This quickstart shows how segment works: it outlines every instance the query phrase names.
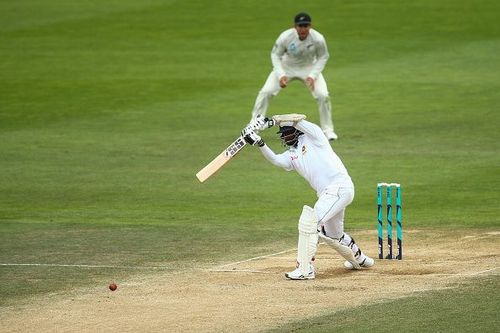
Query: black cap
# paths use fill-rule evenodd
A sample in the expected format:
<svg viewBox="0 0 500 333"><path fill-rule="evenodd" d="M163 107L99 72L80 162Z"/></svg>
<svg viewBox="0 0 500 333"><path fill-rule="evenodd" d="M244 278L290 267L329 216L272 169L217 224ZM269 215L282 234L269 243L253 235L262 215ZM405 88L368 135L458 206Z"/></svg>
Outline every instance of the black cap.
<svg viewBox="0 0 500 333"><path fill-rule="evenodd" d="M295 16L294 21L296 25L301 24L311 24L311 20L312 22L310 15L304 12L300 12L302 13L299 13Z"/></svg>

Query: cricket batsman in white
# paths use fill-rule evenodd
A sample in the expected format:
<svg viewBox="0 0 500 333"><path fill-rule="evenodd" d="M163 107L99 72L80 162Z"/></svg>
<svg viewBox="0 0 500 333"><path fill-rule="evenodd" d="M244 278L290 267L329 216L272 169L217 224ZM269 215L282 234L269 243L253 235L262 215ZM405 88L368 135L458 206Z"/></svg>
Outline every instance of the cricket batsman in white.
<svg viewBox="0 0 500 333"><path fill-rule="evenodd" d="M268 161L288 171L295 170L308 181L312 188L316 191L318 199L313 208L305 205L299 220L298 227L299 233L297 255L298 268L284 275L289 279L296 280L315 279L315 272L313 262L319 238L332 247L346 260L344 266L349 269L358 269L374 266L374 260L364 254L351 236L344 232L344 213L346 208L352 201L354 197L354 185L344 165L329 143L319 126L305 120L306 116L301 114L274 115L271 121L259 115L242 131L242 135L247 143L259 147L261 152ZM283 143L288 148L283 154L275 154L264 142L257 132L275 125L279 126L278 133Z"/></svg>
<svg viewBox="0 0 500 333"><path fill-rule="evenodd" d="M322 74L324 68L328 60L329 55L325 39L322 34L311 28L311 17L306 13L298 13L294 19L295 26L280 34L273 47L271 54L273 69L257 96L252 113L252 120L259 115L265 116L269 105L270 99L275 96L293 80L300 80L309 88L319 107L320 125L326 137L330 140L336 140L338 137L334 130L332 118L331 104L326 82Z"/></svg>

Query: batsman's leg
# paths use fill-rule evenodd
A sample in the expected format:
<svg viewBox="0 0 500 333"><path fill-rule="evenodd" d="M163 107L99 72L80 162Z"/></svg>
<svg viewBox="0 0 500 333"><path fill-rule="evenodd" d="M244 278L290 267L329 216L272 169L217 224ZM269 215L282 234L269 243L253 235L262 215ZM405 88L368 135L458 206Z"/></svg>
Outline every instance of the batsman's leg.
<svg viewBox="0 0 500 333"><path fill-rule="evenodd" d="M351 248L354 254L356 261L360 267L366 268L370 267L374 265L374 260L364 254L356 243L354 239L348 234L345 232L341 238L341 242ZM344 266L349 269L355 269L355 268L350 261L344 262Z"/></svg>
<svg viewBox="0 0 500 333"><path fill-rule="evenodd" d="M354 188L344 188L336 186L331 186L321 195L315 205L315 209L318 215L319 221L319 237L327 244L331 246L344 258L353 264L353 266L357 268L359 266L352 248L348 247L346 243L342 238L343 234L345 209L352 201L354 197Z"/></svg>
<svg viewBox="0 0 500 333"><path fill-rule="evenodd" d="M269 75L264 85L258 94L256 99L252 113L252 121L259 114L263 116L266 115L270 100L274 96L278 94L281 89L279 83L279 79L273 70Z"/></svg>
<svg viewBox="0 0 500 333"><path fill-rule="evenodd" d="M354 249L346 245L342 238L338 239L339 238L334 238L327 235L324 228L324 226L319 234L319 235L322 240L327 244L331 246L345 259L351 264L354 269L360 269L361 267L357 261L354 253Z"/></svg>
<svg viewBox="0 0 500 333"><path fill-rule="evenodd" d="M316 253L318 240L317 223L317 218L313 208L305 205L301 214L298 225L299 235L297 251L297 259L298 265L297 269L291 272L285 273L286 277L293 280L315 279L315 272L312 263L312 259Z"/></svg>

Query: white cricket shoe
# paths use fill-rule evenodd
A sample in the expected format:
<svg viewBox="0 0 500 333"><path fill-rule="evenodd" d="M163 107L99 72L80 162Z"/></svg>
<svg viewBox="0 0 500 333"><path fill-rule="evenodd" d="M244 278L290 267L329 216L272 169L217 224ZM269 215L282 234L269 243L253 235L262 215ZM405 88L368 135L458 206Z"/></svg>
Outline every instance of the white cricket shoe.
<svg viewBox="0 0 500 333"><path fill-rule="evenodd" d="M315 270L313 265L309 263L309 271L305 276L301 271L300 267L291 272L289 272L285 273L285 277L292 280L302 280L315 279Z"/></svg>
<svg viewBox="0 0 500 333"><path fill-rule="evenodd" d="M360 264L361 267L364 268L368 268L373 266L374 264L374 260L371 258L367 256L366 257ZM344 263L344 267L351 270L354 269L355 269L352 264L348 261L345 261Z"/></svg>
<svg viewBox="0 0 500 333"><path fill-rule="evenodd" d="M332 131L328 131L330 132L325 132L325 135L329 141L333 141L338 139L338 137L336 133Z"/></svg>

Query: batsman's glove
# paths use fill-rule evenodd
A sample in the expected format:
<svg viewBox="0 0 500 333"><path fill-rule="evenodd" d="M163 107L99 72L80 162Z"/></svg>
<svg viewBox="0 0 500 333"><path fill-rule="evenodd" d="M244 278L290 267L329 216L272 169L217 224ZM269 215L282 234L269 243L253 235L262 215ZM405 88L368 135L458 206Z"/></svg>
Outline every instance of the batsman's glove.
<svg viewBox="0 0 500 333"><path fill-rule="evenodd" d="M246 142L251 145L255 146L256 145L260 147L264 146L264 142L260 136L256 133L250 125L243 129L243 130L241 134Z"/></svg>
<svg viewBox="0 0 500 333"><path fill-rule="evenodd" d="M249 124L247 127L249 126L255 131L261 131L271 127L274 126L275 123L273 119L265 118L261 115L257 115Z"/></svg>

